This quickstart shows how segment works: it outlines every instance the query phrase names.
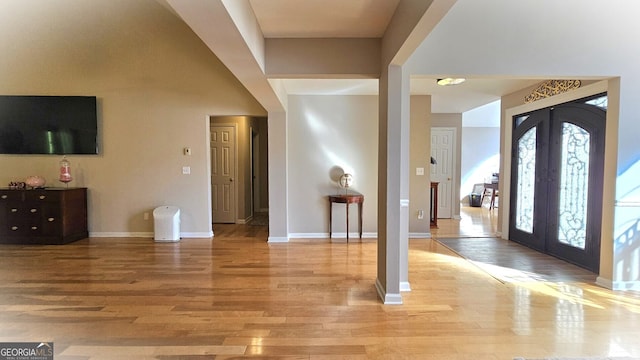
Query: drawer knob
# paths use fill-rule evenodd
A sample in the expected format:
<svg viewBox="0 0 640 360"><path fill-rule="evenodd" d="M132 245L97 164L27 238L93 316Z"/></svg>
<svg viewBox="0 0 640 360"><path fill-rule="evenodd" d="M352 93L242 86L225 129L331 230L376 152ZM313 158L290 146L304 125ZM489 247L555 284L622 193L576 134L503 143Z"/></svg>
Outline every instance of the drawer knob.
<svg viewBox="0 0 640 360"><path fill-rule="evenodd" d="M12 208L11 211L13 213L17 212L19 210L16 208Z"/></svg>
<svg viewBox="0 0 640 360"><path fill-rule="evenodd" d="M39 199L41 199L41 200L46 198L46 195L41 195L40 194Z"/></svg>
<svg viewBox="0 0 640 360"><path fill-rule="evenodd" d="M32 226L31 228L32 230L36 230L39 228L36 226Z"/></svg>
<svg viewBox="0 0 640 360"><path fill-rule="evenodd" d="M33 208L31 209L30 210L31 213L36 213L37 211L37 209Z"/></svg>
<svg viewBox="0 0 640 360"><path fill-rule="evenodd" d="M13 226L12 225L11 230L14 231L18 230L18 227L17 226Z"/></svg>
<svg viewBox="0 0 640 360"><path fill-rule="evenodd" d="M0 197L3 199L7 199L9 197L5 194L4 194Z"/></svg>
<svg viewBox="0 0 640 360"><path fill-rule="evenodd" d="M54 219L56 218L50 217L46 220L49 222L52 222L56 220Z"/></svg>

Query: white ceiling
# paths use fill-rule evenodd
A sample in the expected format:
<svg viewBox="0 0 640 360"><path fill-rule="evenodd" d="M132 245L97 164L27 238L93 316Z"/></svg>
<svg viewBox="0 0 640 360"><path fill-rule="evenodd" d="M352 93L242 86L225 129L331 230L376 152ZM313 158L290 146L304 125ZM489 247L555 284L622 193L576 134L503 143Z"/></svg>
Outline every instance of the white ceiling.
<svg viewBox="0 0 640 360"><path fill-rule="evenodd" d="M400 0L249 0L264 36L268 38L298 37L313 38L352 37L382 37ZM411 93L419 95L432 95L432 113L461 113L500 99L501 96L532 85L541 80L503 79L470 79L461 85L445 87L436 85L436 78L441 76L429 76L411 77ZM327 95L331 94L358 95L374 95L378 93L378 82L374 79L284 79L283 83L289 94L306 95Z"/></svg>

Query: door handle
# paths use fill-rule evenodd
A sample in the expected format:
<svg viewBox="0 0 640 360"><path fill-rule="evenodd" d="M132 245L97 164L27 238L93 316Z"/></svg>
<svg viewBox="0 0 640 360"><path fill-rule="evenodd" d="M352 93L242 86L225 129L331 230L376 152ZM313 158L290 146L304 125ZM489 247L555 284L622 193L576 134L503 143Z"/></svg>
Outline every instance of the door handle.
<svg viewBox="0 0 640 360"><path fill-rule="evenodd" d="M230 177L229 182L233 182L233 178L231 178Z"/></svg>

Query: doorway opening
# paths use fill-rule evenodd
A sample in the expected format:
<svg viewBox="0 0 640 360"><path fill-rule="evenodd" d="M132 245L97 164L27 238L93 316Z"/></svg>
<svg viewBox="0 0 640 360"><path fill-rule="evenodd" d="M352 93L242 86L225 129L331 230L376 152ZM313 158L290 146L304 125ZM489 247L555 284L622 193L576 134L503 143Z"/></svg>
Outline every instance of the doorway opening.
<svg viewBox="0 0 640 360"><path fill-rule="evenodd" d="M251 223L258 213L268 213L268 130L266 117L242 116L212 116L210 120L211 198L212 224L228 223L244 224Z"/></svg>

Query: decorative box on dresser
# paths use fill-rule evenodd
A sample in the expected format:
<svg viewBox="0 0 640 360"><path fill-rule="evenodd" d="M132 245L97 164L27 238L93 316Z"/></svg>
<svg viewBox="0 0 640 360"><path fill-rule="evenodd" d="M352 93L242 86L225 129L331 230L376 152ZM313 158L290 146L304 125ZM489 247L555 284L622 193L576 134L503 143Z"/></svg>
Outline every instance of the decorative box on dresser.
<svg viewBox="0 0 640 360"><path fill-rule="evenodd" d="M17 190L11 189L0 189L0 243L13 244L64 244L88 237L87 214L87 188L45 188L43 189Z"/></svg>

